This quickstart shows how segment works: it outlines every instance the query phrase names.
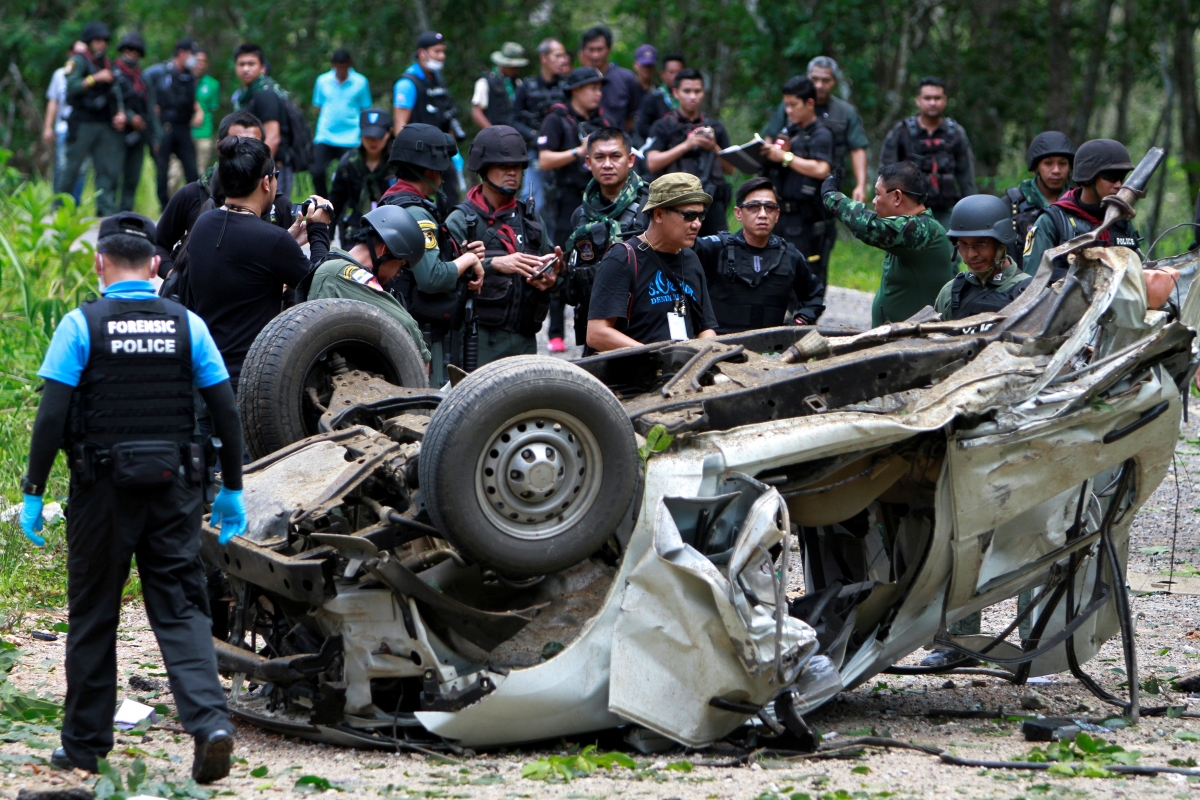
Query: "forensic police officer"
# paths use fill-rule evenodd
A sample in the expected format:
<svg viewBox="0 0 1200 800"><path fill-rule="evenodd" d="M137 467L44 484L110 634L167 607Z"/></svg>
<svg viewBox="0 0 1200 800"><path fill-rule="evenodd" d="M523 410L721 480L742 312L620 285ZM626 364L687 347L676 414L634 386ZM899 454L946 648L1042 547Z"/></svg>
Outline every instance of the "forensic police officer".
<svg viewBox="0 0 1200 800"><path fill-rule="evenodd" d="M933 306L945 320L959 319L983 313L999 311L1018 297L1032 278L1021 270L1005 249L1016 239L1008 201L993 196L980 194L961 199L952 212L951 227L947 234L968 269L958 274L943 287Z"/></svg>
<svg viewBox="0 0 1200 800"><path fill-rule="evenodd" d="M58 448L65 446L71 469L66 528L70 635L66 647L67 686L61 748L52 753L53 766L97 771L97 759L112 750L117 671L115 644L123 586L135 555L148 615L160 647L183 726L195 739L194 780L208 782L228 775L234 738L217 670L199 535L209 443L195 440L194 388L212 410L223 481L212 508L211 524L219 529L222 544L245 531L246 519L242 496L242 430L223 360L203 321L178 303L157 297L150 279L157 267L154 224L144 217L124 211L102 222L94 263L103 294L66 315L55 332L39 374L46 381L33 430L20 523L27 537L41 547L43 491Z"/></svg>
<svg viewBox="0 0 1200 800"><path fill-rule="evenodd" d="M784 133L788 140L785 148L772 144L765 145L762 151L769 164L764 173L773 180L780 203L779 232L804 255L813 274L824 286L827 269L825 258L829 251L826 245L829 232L834 230L834 222L822 204L820 187L835 163L833 134L815 112L816 88L808 78L800 76L790 79L782 88L788 123Z"/></svg>
<svg viewBox="0 0 1200 800"><path fill-rule="evenodd" d="M468 192L467 199L448 216L445 226L457 242L482 241L484 245L484 284L471 301L473 312L467 322L476 329L467 331L467 336L477 336L478 356L475 364L467 364L471 369L508 356L537 353L536 335L550 310L551 290L562 267L562 251L549 241L532 199L516 200L528 158L524 137L512 126L496 125L482 130L473 142L467 158L467 168L477 173L481 181ZM553 252L554 259L540 258Z"/></svg>
<svg viewBox="0 0 1200 800"><path fill-rule="evenodd" d="M467 137L457 117L457 107L441 75L445 63L447 46L443 34L428 30L419 36L414 61L393 86L393 105L394 129L397 133L405 126L412 123L431 125L446 134L453 134L456 141L463 141ZM452 162L445 167L443 189L451 206L458 202L458 172Z"/></svg>
<svg viewBox="0 0 1200 800"><path fill-rule="evenodd" d="M810 270L806 259L793 244L772 233L780 217L780 207L776 190L769 178L757 177L746 181L739 187L736 197L735 215L743 227L736 233L725 232L697 239L693 247L704 270L719 335L787 324L814 325L824 310L824 285ZM795 301L796 311L790 321L787 315L790 301Z"/></svg>
<svg viewBox="0 0 1200 800"><path fill-rule="evenodd" d="M369 108L360 113L360 146L343 155L337 165L331 188L330 201L333 206L341 242L348 244L355 239L361 217L376 207L380 199L394 181L388 159L392 142L391 133L391 118L383 108Z"/></svg>
<svg viewBox="0 0 1200 800"><path fill-rule="evenodd" d="M117 211L117 185L124 163L125 145L123 132L127 121L120 90L116 84L112 65L106 54L108 42L111 36L108 26L100 22L92 22L85 26L80 38L86 44L86 52L73 54L65 67L67 81L66 102L73 109L68 121L68 153L66 167L58 176L55 192L69 192L74 185L85 160L91 156L95 173L96 207L98 216L109 216Z"/></svg>
<svg viewBox="0 0 1200 800"><path fill-rule="evenodd" d="M887 136L880 150L880 168L904 161L913 161L926 176L929 188L927 205L943 228L948 224L951 211L959 199L977 193L973 152L965 129L954 120L943 115L947 104L947 96L944 82L935 77L925 77L919 82L916 103L919 113L896 123Z"/></svg>
<svg viewBox="0 0 1200 800"><path fill-rule="evenodd" d="M1100 200L1120 190L1127 173L1133 168L1128 151L1122 143L1109 139L1095 139L1082 144L1075 155L1072 178L1077 187L1063 193L1034 224L1027 234L1022 267L1029 274L1036 274L1044 252L1099 226L1106 214ZM1127 247L1141 253L1139 247L1141 237L1131 220L1121 219L1102 232L1095 245ZM1061 257L1054 265L1052 281L1061 278L1067 272L1067 265Z"/></svg>
<svg viewBox="0 0 1200 800"><path fill-rule="evenodd" d="M389 163L397 179L380 200L380 205L393 205L403 208L416 219L424 237L424 257L404 269L388 288L398 297L418 323L431 353L431 384L442 386L448 378L447 368L451 364L461 365L463 319L467 293L481 287L484 276L481 260L484 250L483 242L468 242L464 253L445 229L445 200L442 195L443 177L458 149L453 138L435 127L421 123L409 123L397 133L393 142Z"/></svg>
<svg viewBox="0 0 1200 800"><path fill-rule="evenodd" d="M596 267L609 248L641 233L648 227L643 209L648 201L649 186L634 170L636 157L633 153L629 135L617 128L605 127L588 136L586 162L592 178L583 194L582 204L572 213L571 224L572 232L562 248L567 254L568 272L563 291L564 300L574 307L575 341L584 342L586 338L590 297Z"/></svg>
<svg viewBox="0 0 1200 800"><path fill-rule="evenodd" d="M404 210L394 206L382 206L370 211L361 218L356 242L348 251L331 248L325 261L298 286L298 299L342 298L365 302L378 308L391 316L406 329L425 362L430 362L430 354L417 323L396 297L388 293L384 287L400 274L402 269L421 260L425 253L424 235L416 219Z"/></svg>
<svg viewBox="0 0 1200 800"><path fill-rule="evenodd" d="M1018 186L1008 188L1004 194L1011 206L1011 212L1016 234L1014 241L1008 247L1009 254L1019 267L1023 266L1023 250L1028 231L1053 202L1060 198L1067 186L1076 149L1069 137L1059 131L1046 131L1039 134L1031 141L1027 153L1028 168L1035 176L1022 181Z"/></svg>
<svg viewBox="0 0 1200 800"><path fill-rule="evenodd" d="M145 42L140 33L131 32L124 35L117 45L119 56L113 63L116 82L121 92L127 120L123 134L125 150L119 205L120 210L129 212L133 209L144 162L146 147L156 148L159 136L158 115L156 111L156 100L153 85L144 80L139 61L145 56Z"/></svg>

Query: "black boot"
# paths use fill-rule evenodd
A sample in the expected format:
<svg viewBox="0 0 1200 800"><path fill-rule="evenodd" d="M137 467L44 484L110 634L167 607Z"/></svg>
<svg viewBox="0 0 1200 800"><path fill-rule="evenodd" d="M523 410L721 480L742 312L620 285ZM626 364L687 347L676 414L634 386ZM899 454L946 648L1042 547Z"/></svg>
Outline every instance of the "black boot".
<svg viewBox="0 0 1200 800"><path fill-rule="evenodd" d="M51 766L55 768L64 770L81 769L94 773L97 772L95 768L88 769L83 767L79 767L76 763L74 763L63 747L59 747L52 752L50 759Z"/></svg>
<svg viewBox="0 0 1200 800"><path fill-rule="evenodd" d="M199 784L209 783L224 778L229 774L234 743L233 733L224 729L218 729L208 734L197 736L195 740L195 752L192 770L192 777Z"/></svg>

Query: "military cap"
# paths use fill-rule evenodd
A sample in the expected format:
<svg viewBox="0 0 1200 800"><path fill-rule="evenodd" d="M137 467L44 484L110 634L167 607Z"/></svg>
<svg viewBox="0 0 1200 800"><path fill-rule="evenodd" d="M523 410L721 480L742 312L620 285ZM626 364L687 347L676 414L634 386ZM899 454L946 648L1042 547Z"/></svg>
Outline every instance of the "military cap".
<svg viewBox="0 0 1200 800"><path fill-rule="evenodd" d="M579 67L571 71L563 82L562 87L564 91L571 91L581 86L593 83L607 84L608 80L599 70L593 67Z"/></svg>
<svg viewBox="0 0 1200 800"><path fill-rule="evenodd" d="M360 130L362 136L378 138L384 138L390 130L392 121L391 116L386 110L379 108L368 108L360 113Z"/></svg>
<svg viewBox="0 0 1200 800"><path fill-rule="evenodd" d="M99 229L98 240L115 235L130 235L146 239L153 243L156 239L156 226L150 219L130 211L123 211L106 218L102 221Z"/></svg>
<svg viewBox="0 0 1200 800"><path fill-rule="evenodd" d="M446 44L442 34L434 31L426 31L421 34L418 39L417 44L417 49L426 49L441 44Z"/></svg>
<svg viewBox="0 0 1200 800"><path fill-rule="evenodd" d="M704 191L700 179L693 175L681 172L667 174L650 183L648 200L643 210L647 212L660 207L666 208L699 202L707 206L712 204L713 198Z"/></svg>

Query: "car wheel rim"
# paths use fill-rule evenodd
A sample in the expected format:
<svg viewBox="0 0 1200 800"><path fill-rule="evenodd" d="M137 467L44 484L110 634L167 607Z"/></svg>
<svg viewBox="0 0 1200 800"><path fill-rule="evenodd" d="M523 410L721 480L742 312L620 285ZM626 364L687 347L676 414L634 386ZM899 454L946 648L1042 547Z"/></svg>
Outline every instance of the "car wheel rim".
<svg viewBox="0 0 1200 800"><path fill-rule="evenodd" d="M543 409L525 413L506 421L494 431L479 459L476 472L477 498L488 520L505 534L523 540L545 540L561 534L579 522L588 512L599 494L602 466L599 444L588 428L575 417L564 412Z"/></svg>

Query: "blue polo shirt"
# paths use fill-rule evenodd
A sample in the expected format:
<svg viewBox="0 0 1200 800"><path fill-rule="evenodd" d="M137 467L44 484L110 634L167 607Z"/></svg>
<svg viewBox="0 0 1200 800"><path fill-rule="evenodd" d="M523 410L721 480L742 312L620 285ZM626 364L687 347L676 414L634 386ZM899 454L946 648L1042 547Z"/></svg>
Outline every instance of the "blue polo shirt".
<svg viewBox="0 0 1200 800"><path fill-rule="evenodd" d="M358 147L361 141L359 122L361 112L373 106L368 80L350 67L345 82L339 82L334 69L319 76L314 84L313 105L320 109L313 143L348 148Z"/></svg>
<svg viewBox="0 0 1200 800"><path fill-rule="evenodd" d="M42 365L37 374L44 379L54 380L73 387L78 385L90 354L90 335L85 317L80 309L74 309L65 316L56 329ZM227 380L229 376L219 351L202 319L192 312L187 311L191 343L192 381L195 388L204 389ZM158 300L150 281L122 281L105 288L103 296L124 300Z"/></svg>
<svg viewBox="0 0 1200 800"><path fill-rule="evenodd" d="M416 84L406 76L413 75L422 80L426 80L426 75L419 63L415 62L408 67L403 75L394 83L393 98L393 107L404 109L412 109L415 105L417 94Z"/></svg>

